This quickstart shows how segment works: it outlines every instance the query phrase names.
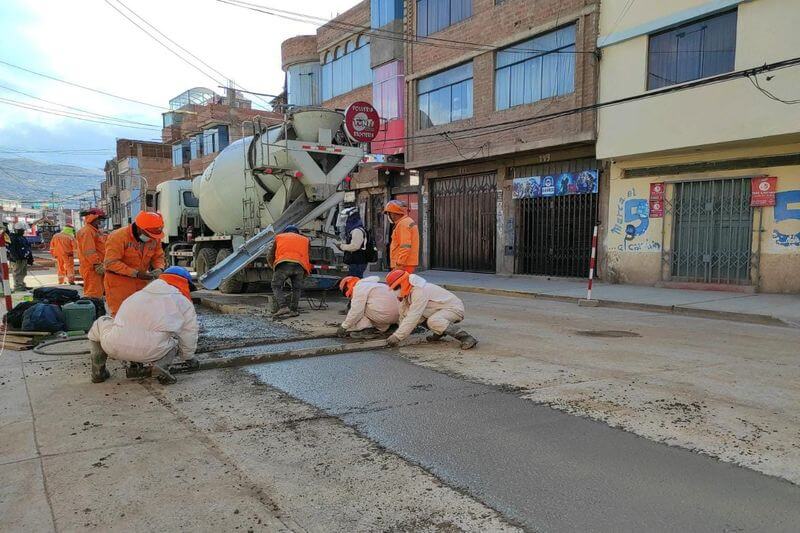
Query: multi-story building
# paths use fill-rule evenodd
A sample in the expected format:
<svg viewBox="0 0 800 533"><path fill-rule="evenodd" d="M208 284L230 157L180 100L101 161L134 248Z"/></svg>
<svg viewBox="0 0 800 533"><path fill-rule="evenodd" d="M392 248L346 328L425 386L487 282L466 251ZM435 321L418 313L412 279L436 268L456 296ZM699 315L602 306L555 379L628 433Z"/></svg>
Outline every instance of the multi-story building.
<svg viewBox="0 0 800 533"><path fill-rule="evenodd" d="M105 168L106 176L106 203L109 207L111 224L116 226L129 224L141 210L153 209L154 205L155 188L160 183L170 178L168 174L171 168L171 151L169 146L156 142L126 139L118 139L116 145L116 157L106 162Z"/></svg>
<svg viewBox="0 0 800 533"><path fill-rule="evenodd" d="M287 81L287 101L289 105L304 106L320 105L324 107L344 110L353 102L362 101L373 104L382 120L377 137L370 144L370 153L364 165L351 176L351 188L357 191L357 203L375 237L381 257L385 257L386 237L382 209L388 198L400 198L408 202L412 209L412 216L417 216L418 183L411 183L411 177L404 167L405 143L403 39L395 36L394 31L402 34L404 1L400 0L365 0L318 29L315 35L298 36L285 41L282 46L282 62Z"/></svg>
<svg viewBox="0 0 800 533"><path fill-rule="evenodd" d="M800 292L800 147L800 106L787 104L800 98L800 68L741 72L797 57L800 43L795 21L800 20L800 3L781 0L691 0L631 3L626 0L603 0L598 45L601 49L600 102L629 101L600 109L597 156L608 161L610 170L610 197L605 235L605 276L625 282L784 292Z"/></svg>
<svg viewBox="0 0 800 533"><path fill-rule="evenodd" d="M431 268L468 271L565 276L582 276L588 272L592 230L598 218L603 179L595 156L596 118L592 106L596 101L596 84L599 61L596 47L599 0L419 0L406 2L405 29L413 37L405 43L406 168L418 172L423 182L422 219L425 265ZM570 112L577 108L588 108L582 112Z"/></svg>

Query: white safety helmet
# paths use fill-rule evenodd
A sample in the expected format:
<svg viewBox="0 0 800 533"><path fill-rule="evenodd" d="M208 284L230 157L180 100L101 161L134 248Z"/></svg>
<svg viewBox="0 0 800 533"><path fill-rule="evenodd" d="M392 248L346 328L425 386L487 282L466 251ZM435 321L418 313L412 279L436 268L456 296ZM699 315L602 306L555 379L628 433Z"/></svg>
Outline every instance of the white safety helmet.
<svg viewBox="0 0 800 533"><path fill-rule="evenodd" d="M27 230L27 224L23 221L19 221L15 223L14 222L13 229L16 230Z"/></svg>

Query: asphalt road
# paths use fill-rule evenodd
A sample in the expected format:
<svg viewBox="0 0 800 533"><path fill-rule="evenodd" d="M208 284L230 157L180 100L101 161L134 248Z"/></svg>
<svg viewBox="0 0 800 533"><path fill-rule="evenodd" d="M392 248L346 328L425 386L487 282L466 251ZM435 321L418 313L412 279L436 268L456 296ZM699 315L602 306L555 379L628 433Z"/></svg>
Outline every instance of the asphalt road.
<svg viewBox="0 0 800 533"><path fill-rule="evenodd" d="M343 420L377 443L436 474L445 483L464 490L526 528L539 531L796 531L800 520L800 486L688 451L656 443L593 421L558 412L488 386L467 382L412 364L389 353L359 353L276 363L247 368L260 379Z"/></svg>

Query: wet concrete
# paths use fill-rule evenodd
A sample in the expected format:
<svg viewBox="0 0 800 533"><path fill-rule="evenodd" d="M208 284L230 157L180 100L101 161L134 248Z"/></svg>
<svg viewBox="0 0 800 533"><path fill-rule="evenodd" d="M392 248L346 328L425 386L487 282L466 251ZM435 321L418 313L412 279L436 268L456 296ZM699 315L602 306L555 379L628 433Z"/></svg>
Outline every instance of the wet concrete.
<svg viewBox="0 0 800 533"><path fill-rule="evenodd" d="M256 316L239 314L225 314L200 306L196 306L196 310L200 329L200 336L198 344L198 352L204 352L224 344L239 340L276 339L297 335L298 331L288 326L273 322L267 319Z"/></svg>
<svg viewBox="0 0 800 533"><path fill-rule="evenodd" d="M322 357L250 367L246 370L261 380L342 419L379 444L428 469L444 481L466 491L527 528L546 531L795 531L800 519L800 486L684 450L653 442L593 421L575 417L532 403L492 387L463 381L410 363L383 351Z"/></svg>
<svg viewBox="0 0 800 533"><path fill-rule="evenodd" d="M283 342L276 344L270 344L220 350L216 350L213 355L217 357L227 358L288 351L331 346L339 346L346 343L343 339L333 338L326 338L324 339L314 339L290 342Z"/></svg>

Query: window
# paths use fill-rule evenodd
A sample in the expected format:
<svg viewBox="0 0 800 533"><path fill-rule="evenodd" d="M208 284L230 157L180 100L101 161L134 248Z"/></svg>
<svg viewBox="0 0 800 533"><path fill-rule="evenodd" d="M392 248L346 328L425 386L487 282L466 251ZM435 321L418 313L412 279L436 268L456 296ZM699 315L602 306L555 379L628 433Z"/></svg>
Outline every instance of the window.
<svg viewBox="0 0 800 533"><path fill-rule="evenodd" d="M361 36L355 41L349 41L343 46L337 47L333 53L332 58L330 53L326 53L324 57L325 62L322 66L322 99L327 100L355 89L372 83L372 71L370 67L370 50L368 37Z"/></svg>
<svg viewBox="0 0 800 533"><path fill-rule="evenodd" d="M183 152L182 146L181 144L177 144L172 146L172 160L173 166L181 166L183 162L182 156Z"/></svg>
<svg viewBox="0 0 800 533"><path fill-rule="evenodd" d="M387 120L397 119L403 116L404 73L403 61L394 61L380 66L374 69L373 99L373 104L381 118Z"/></svg>
<svg viewBox="0 0 800 533"><path fill-rule="evenodd" d="M416 0L417 36L426 36L432 34L469 17L472 15L472 0Z"/></svg>
<svg viewBox="0 0 800 533"><path fill-rule="evenodd" d="M182 195L183 199L184 206L187 207L194 208L199 207L199 199L190 191L184 191Z"/></svg>
<svg viewBox="0 0 800 533"><path fill-rule="evenodd" d="M321 66L318 61L314 62L297 64L290 66L287 70L287 79L288 101L288 105L307 106L320 105L319 94L319 86L320 82Z"/></svg>
<svg viewBox="0 0 800 533"><path fill-rule="evenodd" d="M422 79L418 83L418 101L420 128L435 126L472 117L473 108L472 102L473 80L473 64L470 62Z"/></svg>
<svg viewBox="0 0 800 533"><path fill-rule="evenodd" d="M403 0L371 0L370 12L371 14L371 27L375 29L381 28L395 20L403 19Z"/></svg>
<svg viewBox="0 0 800 533"><path fill-rule="evenodd" d="M497 53L495 79L495 108L501 110L520 105L532 103L540 100L574 92L576 25L571 25L511 46Z"/></svg>
<svg viewBox="0 0 800 533"><path fill-rule="evenodd" d="M190 143L190 155L191 159L196 159L204 155L203 148L203 135L196 135L191 138Z"/></svg>
<svg viewBox="0 0 800 533"><path fill-rule="evenodd" d="M687 24L650 36L648 60L648 90L655 89L733 71L735 59L737 12L731 11Z"/></svg>
<svg viewBox="0 0 800 533"><path fill-rule="evenodd" d="M228 126L224 125L221 125L214 128L204 130L203 135L203 145L205 154L210 154L223 150L229 143L228 130Z"/></svg>

